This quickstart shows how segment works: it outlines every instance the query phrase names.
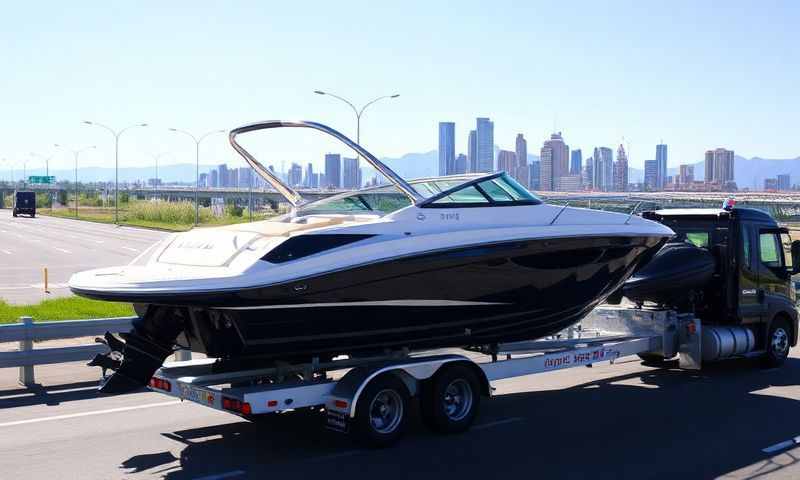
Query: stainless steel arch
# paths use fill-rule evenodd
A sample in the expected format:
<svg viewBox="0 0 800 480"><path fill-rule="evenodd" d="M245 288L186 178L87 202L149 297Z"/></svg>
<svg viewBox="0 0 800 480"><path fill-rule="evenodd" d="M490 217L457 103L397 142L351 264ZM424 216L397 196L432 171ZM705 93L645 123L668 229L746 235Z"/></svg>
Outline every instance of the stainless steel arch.
<svg viewBox="0 0 800 480"><path fill-rule="evenodd" d="M232 146L248 163L251 167L289 201L295 208L308 202L297 192L285 183L236 142L237 135L257 130L286 127L293 128L309 128L321 131L337 139L355 151L397 187L401 191L410 198L412 203L417 204L424 199L412 186L369 152L339 132L320 123L308 121L290 121L272 120L248 124L231 130L229 134L229 140Z"/></svg>

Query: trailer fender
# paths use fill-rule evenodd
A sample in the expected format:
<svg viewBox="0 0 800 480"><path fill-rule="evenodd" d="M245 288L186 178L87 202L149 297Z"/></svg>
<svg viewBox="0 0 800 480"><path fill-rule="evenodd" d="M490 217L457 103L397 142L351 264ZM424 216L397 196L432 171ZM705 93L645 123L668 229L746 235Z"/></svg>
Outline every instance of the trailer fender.
<svg viewBox="0 0 800 480"><path fill-rule="evenodd" d="M352 369L339 380L326 400L326 408L350 418L355 417L359 396L372 379L384 374L396 375L404 382L412 396L417 394L420 382L430 378L443 366L457 363L466 365L475 371L481 382L481 394L488 396L491 390L485 374L475 363L461 355L441 355L414 359L405 359L397 361L384 362Z"/></svg>

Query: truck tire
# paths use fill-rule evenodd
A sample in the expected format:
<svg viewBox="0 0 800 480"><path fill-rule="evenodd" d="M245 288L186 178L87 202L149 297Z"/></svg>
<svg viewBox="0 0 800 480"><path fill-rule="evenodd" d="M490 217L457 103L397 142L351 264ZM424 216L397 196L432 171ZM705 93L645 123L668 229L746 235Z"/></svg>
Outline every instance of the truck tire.
<svg viewBox="0 0 800 480"><path fill-rule="evenodd" d="M457 365L449 366L445 365L430 379L424 383L421 394L421 411L423 422L435 432L446 434L460 433L468 430L473 423L479 411L480 401L480 386L478 378L471 369L463 365Z"/></svg>
<svg viewBox="0 0 800 480"><path fill-rule="evenodd" d="M357 441L369 447L382 448L390 446L398 441L405 432L409 413L410 397L407 387L397 376L388 373L380 375L369 382L359 397L353 422L353 432Z"/></svg>
<svg viewBox="0 0 800 480"><path fill-rule="evenodd" d="M766 342L766 352L762 358L763 364L766 368L772 368L780 366L784 363L789 353L792 331L790 323L785 317L777 316L771 323Z"/></svg>

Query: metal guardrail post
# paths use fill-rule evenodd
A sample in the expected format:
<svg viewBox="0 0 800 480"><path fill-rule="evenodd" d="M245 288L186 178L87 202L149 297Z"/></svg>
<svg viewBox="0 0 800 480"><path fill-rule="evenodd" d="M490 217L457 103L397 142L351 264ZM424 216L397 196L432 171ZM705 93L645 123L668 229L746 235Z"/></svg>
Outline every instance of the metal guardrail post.
<svg viewBox="0 0 800 480"><path fill-rule="evenodd" d="M33 319L28 316L20 317L20 323L24 325L25 338L19 342L19 352L29 352L33 350L33 342L31 332L31 328L33 325ZM19 367L19 383L26 386L32 386L35 382L34 369L34 365L25 365Z"/></svg>

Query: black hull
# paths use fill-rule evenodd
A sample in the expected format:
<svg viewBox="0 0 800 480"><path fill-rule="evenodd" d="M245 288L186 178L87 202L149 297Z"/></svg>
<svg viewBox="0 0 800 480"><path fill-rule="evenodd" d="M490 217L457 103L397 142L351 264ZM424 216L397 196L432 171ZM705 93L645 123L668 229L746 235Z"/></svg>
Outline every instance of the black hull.
<svg viewBox="0 0 800 480"><path fill-rule="evenodd" d="M185 329L192 350L223 358L248 357L266 358L350 354L393 348L423 349L486 344L538 338L555 333L577 322L623 283L640 263L651 255L664 240L651 237L583 238L575 238L505 243L429 254L360 267L287 284L239 292L232 297L218 297L213 307L189 307L190 325Z"/></svg>

